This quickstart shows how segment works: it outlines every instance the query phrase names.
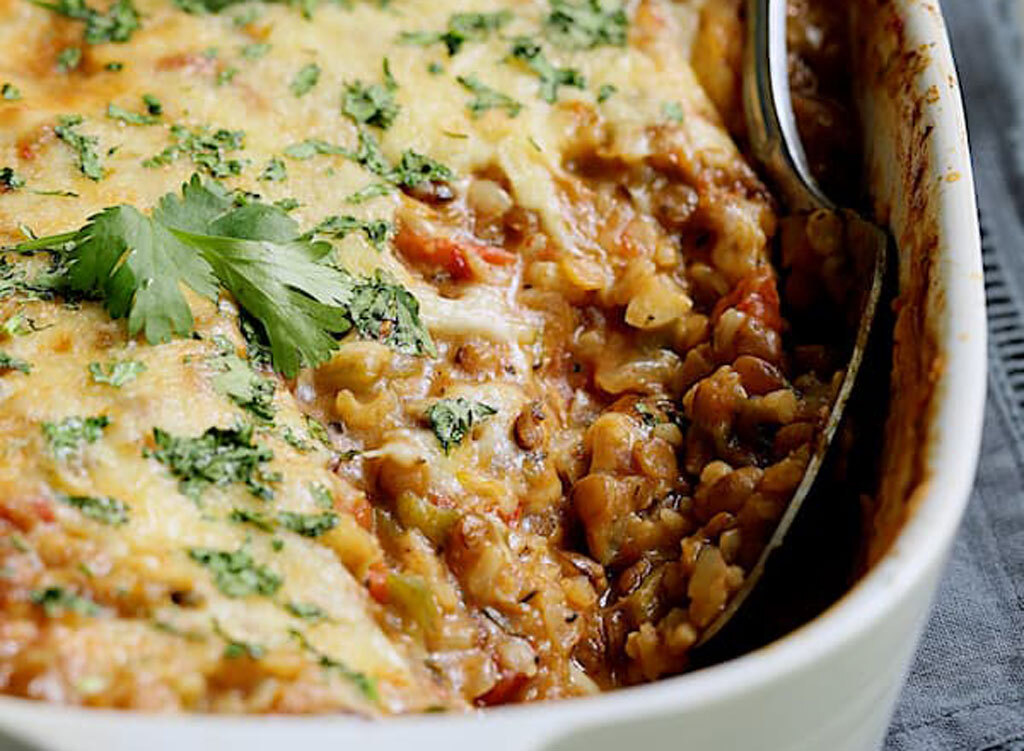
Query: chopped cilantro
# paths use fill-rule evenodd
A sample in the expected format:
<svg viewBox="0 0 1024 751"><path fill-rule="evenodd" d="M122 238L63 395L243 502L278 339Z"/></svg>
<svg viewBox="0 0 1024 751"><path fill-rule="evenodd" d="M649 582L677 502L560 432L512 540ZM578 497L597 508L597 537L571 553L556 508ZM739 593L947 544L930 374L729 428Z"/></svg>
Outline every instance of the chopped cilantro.
<svg viewBox="0 0 1024 751"><path fill-rule="evenodd" d="M316 86L320 79L321 69L316 63L309 63L301 68L291 81L290 85L290 89L294 96L299 97L306 95Z"/></svg>
<svg viewBox="0 0 1024 751"><path fill-rule="evenodd" d="M6 166L0 169L0 187L4 192L16 190L25 186L25 180L20 176L10 166Z"/></svg>
<svg viewBox="0 0 1024 751"><path fill-rule="evenodd" d="M361 189L350 194L343 199L348 203L355 204L364 203L375 198L391 194L394 188L388 183L384 182L374 182Z"/></svg>
<svg viewBox="0 0 1024 751"><path fill-rule="evenodd" d="M563 86L569 86L581 89L585 87L585 79L577 69L556 67L546 57L540 45L536 43L527 37L518 37L514 42L511 53L512 57L525 63L540 78L541 82L539 93L540 98L549 103L557 102L558 87Z"/></svg>
<svg viewBox="0 0 1024 751"><path fill-rule="evenodd" d="M117 61L108 62L104 67L107 71L114 72L121 72L124 68L124 63Z"/></svg>
<svg viewBox="0 0 1024 751"><path fill-rule="evenodd" d="M96 362L91 362L88 368L94 382L111 385L118 388L134 380L147 369L145 362L130 360L113 360L103 364Z"/></svg>
<svg viewBox="0 0 1024 751"><path fill-rule="evenodd" d="M446 46L449 56L453 56L459 52L464 44L469 41L481 41L487 38L491 33L500 29L513 18L509 10L503 10L491 13L467 12L457 13L450 15L445 32L404 32L398 37L401 43L427 46L437 43L442 43Z"/></svg>
<svg viewBox="0 0 1024 751"><path fill-rule="evenodd" d="M283 583L281 577L266 567L255 562L251 556L244 548L234 551L228 551L209 548L195 547L188 550L190 558L210 571L219 590L227 596L233 598L254 595L271 596L276 593Z"/></svg>
<svg viewBox="0 0 1024 751"><path fill-rule="evenodd" d="M104 12L97 11L86 4L85 0L56 0L56 2L44 2L40 0L31 0L36 5L72 19L85 21L84 40L89 44L98 44L110 42L126 42L140 26L140 15L131 0L117 0Z"/></svg>
<svg viewBox="0 0 1024 751"><path fill-rule="evenodd" d="M383 250L387 242L394 233L394 224L385 220L362 220L350 215L333 215L320 222L313 231L315 234L330 235L341 239L353 231L360 231L365 234L368 241L379 251Z"/></svg>
<svg viewBox="0 0 1024 751"><path fill-rule="evenodd" d="M266 652L265 648L261 645L236 639L230 636L225 632L216 619L214 619L213 624L214 632L223 639L225 640L226 644L223 654L224 659L237 659L245 657L254 660L258 660L262 658Z"/></svg>
<svg viewBox="0 0 1024 751"><path fill-rule="evenodd" d="M523 105L513 98L486 85L475 76L458 76L456 81L474 95L474 98L467 103L467 107L475 118L492 109L503 109L509 117L513 118L517 116L521 110Z"/></svg>
<svg viewBox="0 0 1024 751"><path fill-rule="evenodd" d="M326 427L318 420L314 416L306 415L304 418L307 429L311 437L315 439L328 448L332 448L330 436Z"/></svg>
<svg viewBox="0 0 1024 751"><path fill-rule="evenodd" d="M296 160L306 160L318 155L345 155L349 152L342 147L334 145L318 139L308 139L303 141L289 146L284 149L285 155Z"/></svg>
<svg viewBox="0 0 1024 751"><path fill-rule="evenodd" d="M323 485L319 483L310 483L309 488L311 494L317 506L323 510L331 511L334 507L334 502L330 491Z"/></svg>
<svg viewBox="0 0 1024 751"><path fill-rule="evenodd" d="M658 424L660 420L657 414L644 402L635 402L634 407L635 411L639 414L644 425L650 427Z"/></svg>
<svg viewBox="0 0 1024 751"><path fill-rule="evenodd" d="M109 497L79 496L61 496L60 500L82 512L86 516L101 523L113 526L120 526L128 522L129 505L117 499Z"/></svg>
<svg viewBox="0 0 1024 751"><path fill-rule="evenodd" d="M684 113L680 103L676 101L662 103L662 115L668 120L677 123L683 122L684 117Z"/></svg>
<svg viewBox="0 0 1024 751"><path fill-rule="evenodd" d="M453 179L453 174L448 167L409 148L403 153L399 163L386 176L389 180L402 187L413 188L425 182L445 182Z"/></svg>
<svg viewBox="0 0 1024 751"><path fill-rule="evenodd" d="M4 374L11 371L17 371L27 375L31 372L31 364L24 360L13 356L6 352L0 350L0 374Z"/></svg>
<svg viewBox="0 0 1024 751"><path fill-rule="evenodd" d="M68 612L86 616L95 616L100 612L97 605L89 599L75 594L57 586L49 586L45 588L32 590L29 594L30 602L41 607L47 617L59 617Z"/></svg>
<svg viewBox="0 0 1024 751"><path fill-rule="evenodd" d="M221 129L212 130L208 127L204 126L191 130L179 124L171 125L171 135L173 143L158 154L144 161L142 165L149 168L167 165L175 161L182 155L187 155L200 170L216 178L223 178L242 173L244 162L234 158L228 158L227 154L244 148L244 132Z"/></svg>
<svg viewBox="0 0 1024 751"><path fill-rule="evenodd" d="M624 7L615 0L583 0L579 4L564 0L550 0L550 11L545 21L545 32L548 38L560 46L573 49L588 49L604 45L615 46L624 46L626 42L628 19Z"/></svg>
<svg viewBox="0 0 1024 751"><path fill-rule="evenodd" d="M154 116L159 116L163 114L163 104L154 95L147 93L142 95L142 101L146 108L148 114Z"/></svg>
<svg viewBox="0 0 1024 751"><path fill-rule="evenodd" d="M80 115L66 115L58 117L58 124L54 130L57 137L76 153L80 171L87 177L98 182L103 176L103 171L96 148L99 142L97 138L79 133L76 129L84 120Z"/></svg>
<svg viewBox="0 0 1024 751"><path fill-rule="evenodd" d="M340 675L354 684L366 698L372 701L377 701L379 697L376 680L372 677L350 668L342 662L316 649L302 632L296 629L289 629L289 633L299 642L301 646L315 656L322 667L337 670Z"/></svg>
<svg viewBox="0 0 1024 751"><path fill-rule="evenodd" d="M251 413L260 420L270 422L274 420L275 410L273 400L276 388L275 379L258 374L252 370L249 364L235 353L230 342L221 340L219 353L207 360L218 373L213 380L213 385L219 392L228 396L237 404Z"/></svg>
<svg viewBox="0 0 1024 751"><path fill-rule="evenodd" d="M446 454L461 443L474 425L478 424L486 418L497 413L496 409L484 403L472 401L459 397L454 399L443 399L435 403L427 410L426 415L437 438Z"/></svg>
<svg viewBox="0 0 1024 751"><path fill-rule="evenodd" d="M41 428L44 436L51 451L59 458L63 458L78 450L83 443L93 444L102 437L104 429L111 423L107 417L102 415L94 417L69 417L57 422L43 422Z"/></svg>
<svg viewBox="0 0 1024 751"><path fill-rule="evenodd" d="M309 514L286 511L278 512L277 519L279 524L289 530L306 537L317 537L334 528L338 523L338 514L328 511L316 514Z"/></svg>
<svg viewBox="0 0 1024 751"><path fill-rule="evenodd" d="M291 212L298 208L300 204L298 200L292 197L287 197L274 201L273 206L274 206L285 212Z"/></svg>
<svg viewBox="0 0 1024 751"><path fill-rule="evenodd" d="M394 93L398 86L391 73L388 61L386 57L383 62L384 84L374 84L367 86L358 81L347 85L343 96L342 111L357 123L364 123L386 129L393 123L399 112L399 105L395 102Z"/></svg>
<svg viewBox="0 0 1024 751"><path fill-rule="evenodd" d="M218 71L215 81L217 86L222 86L231 83L239 72L238 68L231 66L229 66Z"/></svg>
<svg viewBox="0 0 1024 751"><path fill-rule="evenodd" d="M262 181L281 181L287 178L287 171L285 163L280 159L276 157L272 157L262 172L259 178Z"/></svg>
<svg viewBox="0 0 1024 751"><path fill-rule="evenodd" d="M612 84L602 84L597 91L597 99L598 103L603 103L609 99L618 91L617 87Z"/></svg>
<svg viewBox="0 0 1024 751"><path fill-rule="evenodd" d="M244 483L253 495L265 500L273 499L273 489L268 484L280 480L279 474L266 472L262 466L273 458L273 450L252 441L252 428L247 426L233 429L209 428L199 437L176 437L159 428L152 429L156 449L146 449L143 453L166 465L178 480L181 492L197 502L202 492L211 485L224 486L234 482Z"/></svg>
<svg viewBox="0 0 1024 751"><path fill-rule="evenodd" d="M435 61L428 64L427 69L428 73L434 75L438 75L444 72L444 67L439 63Z"/></svg>
<svg viewBox="0 0 1024 751"><path fill-rule="evenodd" d="M242 57L248 60L258 60L265 56L271 48L271 45L266 43L254 43L245 45L241 49L241 53Z"/></svg>
<svg viewBox="0 0 1024 751"><path fill-rule="evenodd" d="M320 607L311 603L306 603L290 602L285 604L285 609L293 615L304 620L308 620L314 622L324 620L327 616L326 612Z"/></svg>
<svg viewBox="0 0 1024 751"><path fill-rule="evenodd" d="M304 453L310 451L312 447L310 443L297 434L291 426L285 426L282 435L283 440L297 450Z"/></svg>
<svg viewBox="0 0 1024 751"><path fill-rule="evenodd" d="M268 515L264 513L245 509L234 508L229 515L229 520L234 522L251 524L262 531L271 532L274 530L274 526L273 519Z"/></svg>
<svg viewBox="0 0 1024 751"><path fill-rule="evenodd" d="M16 101L21 99L22 95L20 89L12 83L6 82L0 88L0 98L9 101Z"/></svg>
<svg viewBox="0 0 1024 751"><path fill-rule="evenodd" d="M159 118L150 114L143 114L132 112L110 102L107 108L106 114L108 118L117 120L124 123L134 125L152 125L159 122Z"/></svg>
<svg viewBox="0 0 1024 751"><path fill-rule="evenodd" d="M378 340L403 353L417 355L436 355L436 350L428 332L419 317L419 304L415 297L385 272L378 269L375 276L361 279L352 279L346 306L349 320L357 332L364 337Z"/></svg>
<svg viewBox="0 0 1024 751"><path fill-rule="evenodd" d="M81 62L82 56L82 50L78 47L69 47L61 50L58 54L56 60L56 65L59 72L68 73L78 68Z"/></svg>
<svg viewBox="0 0 1024 751"><path fill-rule="evenodd" d="M12 338L26 334L31 330L35 330L32 319L28 319L27 326L25 316L20 313L14 313L4 320L0 327L0 338L7 337Z"/></svg>

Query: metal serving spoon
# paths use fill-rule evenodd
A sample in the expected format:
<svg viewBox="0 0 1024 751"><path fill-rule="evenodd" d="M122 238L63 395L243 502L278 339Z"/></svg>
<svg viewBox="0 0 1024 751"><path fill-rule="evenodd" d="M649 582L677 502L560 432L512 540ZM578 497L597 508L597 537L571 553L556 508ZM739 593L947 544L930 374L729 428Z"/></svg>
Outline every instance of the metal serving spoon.
<svg viewBox="0 0 1024 751"><path fill-rule="evenodd" d="M837 213L844 219L844 247L854 255L855 266L867 282L862 295L859 322L845 373L826 423L816 438L817 444L799 485L760 557L726 607L704 631L695 646L700 647L714 637L734 616L760 581L769 558L781 545L814 485L820 469L840 423L860 369L881 298L887 263L889 236L884 230L848 209L841 209L823 193L811 173L799 136L790 98L786 29L787 0L747 0L747 32L743 76L743 97L751 150L784 198L787 208L794 212L810 212L822 209Z"/></svg>

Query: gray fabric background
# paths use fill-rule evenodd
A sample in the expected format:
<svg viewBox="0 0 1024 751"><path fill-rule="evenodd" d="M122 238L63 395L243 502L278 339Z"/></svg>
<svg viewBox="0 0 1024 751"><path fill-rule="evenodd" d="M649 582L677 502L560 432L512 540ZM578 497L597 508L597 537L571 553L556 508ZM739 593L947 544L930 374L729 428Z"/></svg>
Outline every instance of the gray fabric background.
<svg viewBox="0 0 1024 751"><path fill-rule="evenodd" d="M944 6L965 93L982 220L990 335L990 392L977 484L926 631L886 741L886 751L1024 751L1024 156L1021 127L1024 69L1020 25L1014 0L945 0Z"/></svg>

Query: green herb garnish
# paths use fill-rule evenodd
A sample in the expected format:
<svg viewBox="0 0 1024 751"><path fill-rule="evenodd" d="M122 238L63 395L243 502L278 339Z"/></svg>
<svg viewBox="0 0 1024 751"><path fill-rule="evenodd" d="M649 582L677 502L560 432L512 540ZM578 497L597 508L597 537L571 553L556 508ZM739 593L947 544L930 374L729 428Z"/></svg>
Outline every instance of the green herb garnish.
<svg viewBox="0 0 1024 751"><path fill-rule="evenodd" d="M628 20L624 7L615 0L584 0L578 4L563 0L550 0L550 12L545 21L545 32L548 38L558 45L572 49L589 49L604 45L625 47L628 27Z"/></svg>
<svg viewBox="0 0 1024 751"><path fill-rule="evenodd" d="M77 509L84 515L98 522L113 526L120 526L128 522L129 508L127 504L117 499L109 497L79 496L61 496L59 500Z"/></svg>
<svg viewBox="0 0 1024 751"><path fill-rule="evenodd" d="M25 186L25 180L10 167L6 166L0 169L0 187L5 191L11 191L19 189Z"/></svg>
<svg viewBox="0 0 1024 751"><path fill-rule="evenodd" d="M266 43L254 43L245 45L241 49L241 53L242 57L248 60L258 60L265 56L271 48L271 45Z"/></svg>
<svg viewBox="0 0 1024 751"><path fill-rule="evenodd" d="M316 514L311 514L283 511L278 513L277 518L278 523L285 528L300 535L308 537L317 537L334 528L338 523L339 519L336 513L328 511Z"/></svg>
<svg viewBox="0 0 1024 751"><path fill-rule="evenodd" d="M99 612L99 607L89 599L75 594L57 586L50 586L45 588L32 590L29 594L29 601L41 607L47 617L59 617L70 611L85 616L96 616Z"/></svg>
<svg viewBox="0 0 1024 751"><path fill-rule="evenodd" d="M230 521L241 523L250 524L265 532L274 532L274 526L273 519L267 514L261 512L238 508L234 508L231 512L228 517Z"/></svg>
<svg viewBox="0 0 1024 751"><path fill-rule="evenodd" d="M496 409L484 403L472 401L459 397L454 399L442 399L431 406L426 412L426 416L435 434L446 454L461 443L474 425L478 424L484 419L497 413Z"/></svg>
<svg viewBox="0 0 1024 751"><path fill-rule="evenodd" d="M450 57L456 55L467 41L483 41L493 32L498 30L512 20L511 11L503 10L492 13L463 12L450 15L445 32L404 32L398 37L401 43L427 46L437 43L444 43Z"/></svg>
<svg viewBox="0 0 1024 751"><path fill-rule="evenodd" d="M249 364L235 353L230 342L223 339L220 343L220 352L207 360L218 373L213 380L214 387L221 393L226 395L242 408L247 410L260 420L272 423L275 414L274 397L277 382L272 378L256 373Z"/></svg>
<svg viewBox="0 0 1024 751"><path fill-rule="evenodd" d="M577 69L556 67L547 59L540 45L527 37L518 37L514 42L511 53L512 58L523 62L540 78L541 82L539 93L540 98L549 103L557 102L558 87L563 86L569 86L581 89L585 87L585 79Z"/></svg>
<svg viewBox="0 0 1024 751"><path fill-rule="evenodd" d="M320 67L315 63L309 63L301 68L292 80L290 84L290 89L295 97L301 97L309 93L319 82L321 71Z"/></svg>
<svg viewBox="0 0 1024 751"><path fill-rule="evenodd" d="M96 362L89 363L88 368L94 382L111 385L118 388L134 380L147 369L145 362L130 360L113 360L103 364Z"/></svg>
<svg viewBox="0 0 1024 751"><path fill-rule="evenodd" d="M252 440L252 426L231 429L209 428L201 435L194 437L176 437L159 428L152 429L156 449L146 449L143 453L166 465L174 477L178 478L180 492L197 502L203 491L210 486L225 486L232 483L243 483L254 496L266 500L272 499L274 494L270 484L280 479L279 474L266 472L263 465L273 459L273 450Z"/></svg>
<svg viewBox="0 0 1024 751"><path fill-rule="evenodd" d="M22 95L20 89L12 83L6 82L0 88L0 98L9 101L16 101L21 99Z"/></svg>
<svg viewBox="0 0 1024 751"><path fill-rule="evenodd" d="M272 157L258 178L262 181L272 181L270 182L283 181L287 176L287 169L284 161L276 157Z"/></svg>
<svg viewBox="0 0 1024 751"><path fill-rule="evenodd" d="M684 113L680 103L675 101L671 102L665 102L662 106L662 114L669 121L677 123L682 123L684 119Z"/></svg>
<svg viewBox="0 0 1024 751"><path fill-rule="evenodd" d="M107 108L106 114L108 118L117 120L124 123L134 125L152 125L159 122L159 118L150 114L143 114L132 112L110 102Z"/></svg>
<svg viewBox="0 0 1024 751"><path fill-rule="evenodd" d="M333 236L341 239L352 232L357 231L363 232L368 241L379 251L383 250L387 242L395 232L394 224L385 220L363 220L350 215L333 215L320 222L312 232L316 234Z"/></svg>
<svg viewBox="0 0 1024 751"><path fill-rule="evenodd" d="M475 96L466 104L475 119L490 109L503 109L509 117L513 118L517 116L521 110L523 105L513 98L486 85L475 76L458 76L456 81Z"/></svg>
<svg viewBox="0 0 1024 751"><path fill-rule="evenodd" d="M245 163L235 158L228 158L227 154L244 148L244 132L221 129L212 130L208 127L204 126L191 130L181 125L176 124L171 127L171 135L173 143L158 154L144 161L142 165L149 168L168 165L183 155L187 155L200 170L215 178L223 178L240 174Z"/></svg>
<svg viewBox="0 0 1024 751"><path fill-rule="evenodd" d="M612 84L602 84L597 91L597 102L602 103L611 98L618 90L616 86Z"/></svg>
<svg viewBox="0 0 1024 751"><path fill-rule="evenodd" d="M93 417L69 417L57 422L43 422L41 428L44 436L51 451L59 458L63 458L79 449L83 443L91 444L96 442L102 437L104 429L111 423L107 417L102 415Z"/></svg>
<svg viewBox="0 0 1024 751"><path fill-rule="evenodd" d="M78 68L81 62L82 56L82 50L78 47L69 47L61 50L58 54L56 60L56 65L59 72L64 73L68 73Z"/></svg>
<svg viewBox="0 0 1024 751"><path fill-rule="evenodd" d="M363 123L386 129L393 123L399 113L399 107L395 100L394 93L397 89L397 84L391 73L388 61L385 57L383 64L384 84L373 84L368 86L359 81L346 85L342 103L342 112L358 123Z"/></svg>
<svg viewBox="0 0 1024 751"><path fill-rule="evenodd" d="M236 598L254 595L273 596L283 584L281 577L266 567L255 562L251 556L244 548L234 551L228 551L209 548L195 547L188 550L190 558L210 571L219 590L228 597Z"/></svg>
<svg viewBox="0 0 1024 751"><path fill-rule="evenodd" d="M0 351L0 375L12 371L17 371L27 375L31 372L32 367L30 363L24 360L11 355L5 351Z"/></svg>
<svg viewBox="0 0 1024 751"><path fill-rule="evenodd" d="M56 136L75 152L80 170L85 176L95 181L99 181L103 176L103 171L96 148L99 142L97 137L80 134L76 129L85 120L79 115L66 115L58 117L58 124L54 130Z"/></svg>
<svg viewBox="0 0 1024 751"><path fill-rule="evenodd" d="M30 0L36 5L62 15L85 23L84 40L89 44L98 44L112 42L126 42L140 26L140 15L131 0L116 0L104 13L93 9L83 0L58 0L54 2L43 2L39 0Z"/></svg>
<svg viewBox="0 0 1024 751"><path fill-rule="evenodd" d="M285 604L285 608L288 612L297 617L307 621L317 622L325 619L327 615L325 611L317 605L310 603L304 603L290 602Z"/></svg>

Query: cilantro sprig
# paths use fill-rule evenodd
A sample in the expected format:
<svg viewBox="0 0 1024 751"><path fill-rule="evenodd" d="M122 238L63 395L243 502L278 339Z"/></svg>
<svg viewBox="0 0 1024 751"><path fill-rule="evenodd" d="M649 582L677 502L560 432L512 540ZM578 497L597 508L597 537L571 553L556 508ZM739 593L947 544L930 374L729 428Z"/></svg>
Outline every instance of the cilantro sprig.
<svg viewBox="0 0 1024 751"><path fill-rule="evenodd" d="M87 44L97 44L111 42L123 43L128 41L136 30L140 29L140 15L131 0L117 0L103 13L91 7L83 0L56 0L56 2L43 2L39 0L30 0L36 5L66 17L85 22L84 39Z"/></svg>
<svg viewBox="0 0 1024 751"><path fill-rule="evenodd" d="M565 0L550 0L550 11L545 21L545 33L549 39L557 45L571 49L590 49L600 46L625 46L628 28L628 18L624 7L615 0L584 0L578 4Z"/></svg>
<svg viewBox="0 0 1024 751"><path fill-rule="evenodd" d="M559 86L569 86L582 89L586 86L585 77L575 68L560 68L551 63L545 55L540 45L528 37L518 37L514 42L511 52L512 58L521 61L540 78L541 83L539 95L546 102L554 104L557 100Z"/></svg>
<svg viewBox="0 0 1024 751"><path fill-rule="evenodd" d="M438 43L443 43L447 49L449 56L455 56L466 42L484 40L493 32L499 30L512 20L512 13L506 10L491 13L469 12L455 13L449 17L446 30L441 32L403 32L399 37L399 42L405 44L428 46Z"/></svg>
<svg viewBox="0 0 1024 751"><path fill-rule="evenodd" d="M432 405L425 414L434 433L446 454L462 443L473 427L492 415L497 414L497 410L488 404L459 397L452 399L442 399Z"/></svg>
<svg viewBox="0 0 1024 751"><path fill-rule="evenodd" d="M475 76L458 76L456 80L464 88L474 95L473 99L467 102L466 106L474 118L478 118L484 113L492 109L503 109L510 118L515 118L522 109L522 103L509 96L486 85Z"/></svg>

